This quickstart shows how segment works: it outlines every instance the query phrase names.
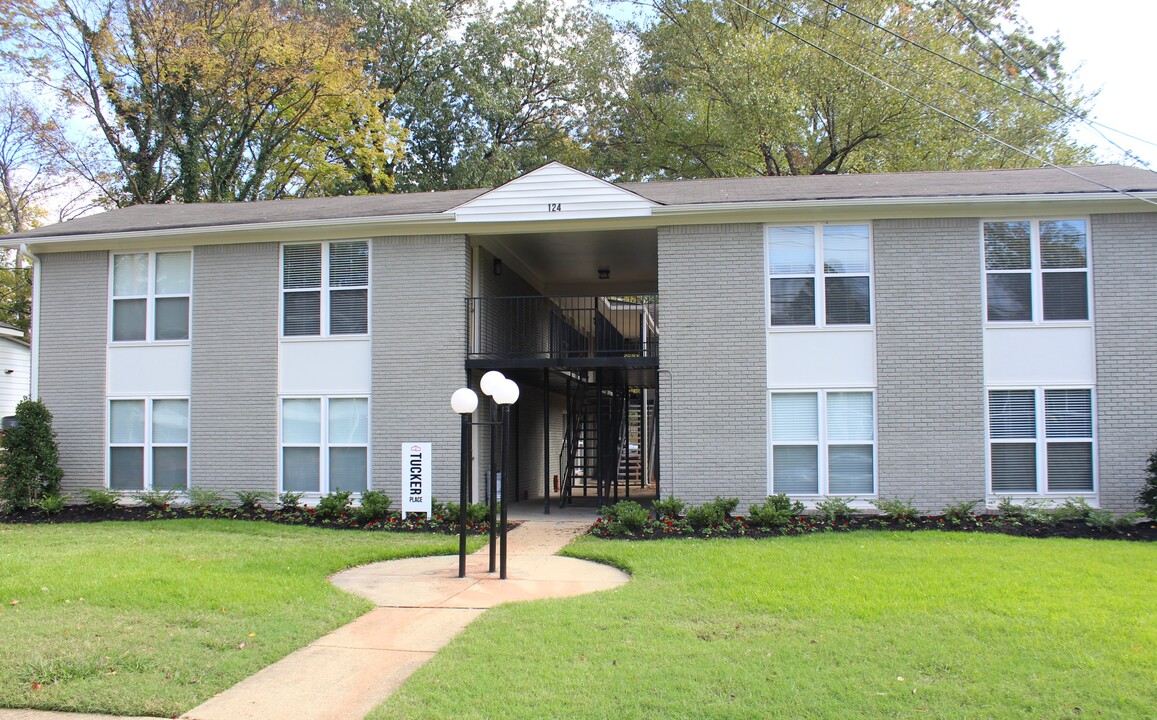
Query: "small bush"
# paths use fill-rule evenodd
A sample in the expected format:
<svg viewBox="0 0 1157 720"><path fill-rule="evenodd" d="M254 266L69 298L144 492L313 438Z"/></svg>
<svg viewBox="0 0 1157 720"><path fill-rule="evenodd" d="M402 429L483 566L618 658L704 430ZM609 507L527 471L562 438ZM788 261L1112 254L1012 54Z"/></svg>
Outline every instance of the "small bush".
<svg viewBox="0 0 1157 720"><path fill-rule="evenodd" d="M111 490L105 489L93 489L90 488L81 490L86 505L96 510L106 512L116 510L119 506L119 495Z"/></svg>
<svg viewBox="0 0 1157 720"><path fill-rule="evenodd" d="M1052 511L1052 516L1055 521L1063 521L1068 520L1083 521L1087 520L1092 513L1096 511L1084 498L1067 498L1062 506Z"/></svg>
<svg viewBox="0 0 1157 720"><path fill-rule="evenodd" d="M757 505L753 505L749 508L748 519L749 523L761 528L777 528L788 524L791 520L804 512L804 505L800 502L791 500L787 495L783 493L769 496L765 502Z"/></svg>
<svg viewBox="0 0 1157 720"><path fill-rule="evenodd" d="M388 515L393 502L383 490L368 490L362 494L359 508L355 512L359 522L366 523L384 520Z"/></svg>
<svg viewBox="0 0 1157 720"><path fill-rule="evenodd" d="M1011 522L1018 524L1045 526L1055 525L1056 516L1047 509L1042 501L1034 499L1026 499L1018 505L1011 497L1002 497L998 507L1001 515Z"/></svg>
<svg viewBox="0 0 1157 720"><path fill-rule="evenodd" d="M219 492L215 490L204 488L191 488L187 494L192 507L199 510L207 510L224 505L225 501L223 495Z"/></svg>
<svg viewBox="0 0 1157 720"><path fill-rule="evenodd" d="M1157 452L1153 452L1148 458L1146 482L1138 494L1137 499L1141 510L1150 520L1157 521Z"/></svg>
<svg viewBox="0 0 1157 720"><path fill-rule="evenodd" d="M237 491L233 494L237 502L238 509L244 512L251 513L262 509L262 503L273 498L273 494L266 491Z"/></svg>
<svg viewBox="0 0 1157 720"><path fill-rule="evenodd" d="M69 496L67 494L55 493L46 493L41 497L36 506L42 513L49 516L58 514L63 511L67 500Z"/></svg>
<svg viewBox="0 0 1157 720"><path fill-rule="evenodd" d="M896 498L889 499L885 498L880 498L875 500L870 500L871 504L879 510L886 519L897 522L912 522L918 517L919 512L913 504L911 498L907 501Z"/></svg>
<svg viewBox="0 0 1157 720"><path fill-rule="evenodd" d="M960 525L968 521L975 519L974 508L981 501L977 500L971 501L964 501L946 506L943 513L946 522L952 525Z"/></svg>
<svg viewBox="0 0 1157 720"><path fill-rule="evenodd" d="M471 524L483 524L489 522L489 506L484 503L467 503L467 522ZM444 509L440 514L449 521L456 523L458 520L460 507L458 503L449 502L444 505Z"/></svg>
<svg viewBox="0 0 1157 720"><path fill-rule="evenodd" d="M282 510L289 511L297 510L301 508L301 501L303 497L303 493L289 492L288 491L281 494L276 498Z"/></svg>
<svg viewBox="0 0 1157 720"><path fill-rule="evenodd" d="M52 415L42 402L25 399L17 405L15 415L18 420L18 426L4 432L0 440L0 446L5 451L0 456L0 506L17 510L31 510L44 495L58 494L63 473L59 465L58 450L52 425Z"/></svg>
<svg viewBox="0 0 1157 720"><path fill-rule="evenodd" d="M165 510L169 508L176 497L177 493L173 490L166 491L156 490L150 490L135 493L134 496L140 503L152 510Z"/></svg>
<svg viewBox="0 0 1157 720"><path fill-rule="evenodd" d="M850 506L849 502L846 498L837 496L827 497L816 504L816 509L821 516L827 521L831 523L845 522L859 511Z"/></svg>
<svg viewBox="0 0 1157 720"><path fill-rule="evenodd" d="M599 512L612 523L616 523L626 530L632 532L639 532L647 525L649 518L648 511L635 501L624 500L618 502L611 506L604 506Z"/></svg>
<svg viewBox="0 0 1157 720"><path fill-rule="evenodd" d="M652 511L656 518L661 520L663 519L678 520L682 515L686 507L686 503L682 500L672 496L665 499L656 499L652 504Z"/></svg>
<svg viewBox="0 0 1157 720"><path fill-rule="evenodd" d="M717 500L687 509L685 519L692 528L698 530L720 526L726 522L728 515L725 503L721 503Z"/></svg>
<svg viewBox="0 0 1157 720"><path fill-rule="evenodd" d="M350 509L351 505L351 497L352 493L349 491L338 491L327 495L321 498L315 510L315 515L318 520L323 521L334 521L338 519Z"/></svg>

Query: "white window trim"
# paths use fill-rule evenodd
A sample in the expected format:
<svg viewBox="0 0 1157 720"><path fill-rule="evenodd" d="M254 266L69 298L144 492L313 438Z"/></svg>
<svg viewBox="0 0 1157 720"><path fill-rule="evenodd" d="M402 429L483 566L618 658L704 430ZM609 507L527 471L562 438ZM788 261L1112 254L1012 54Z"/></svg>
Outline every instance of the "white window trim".
<svg viewBox="0 0 1157 720"><path fill-rule="evenodd" d="M984 399L986 470L986 493L991 507L992 501L1003 497L1057 499L1076 497L1095 500L1099 496L1097 398L1096 387L1088 384L1069 385L990 385L984 389ZM1089 390L1090 399L1092 435L1090 440L1073 438L1053 440L1058 443L1071 442L1076 443L1091 442L1092 464L1092 489L1088 491L1073 491L1051 492L1047 490L1048 482L1047 449L1045 395L1045 390ZM1034 391L1035 425L1035 438L1022 438L992 439L991 434L991 416L989 396L992 390ZM992 446L994 442L998 444L1025 444L1032 442L1035 446L1036 472L1036 491L1000 492L994 491L992 485Z"/></svg>
<svg viewBox="0 0 1157 720"><path fill-rule="evenodd" d="M319 448L319 492L304 492L302 496L312 499L322 497L332 492L329 482L329 465L328 448L366 448L366 491L375 489L373 482L372 446L373 432L372 398L365 394L335 394L323 395L294 394L278 396L278 412L277 435L278 440L277 479L279 493L289 492L284 488L284 448L289 447ZM335 399L358 399L366 401L367 422L366 433L367 440L365 444L336 443L329 442L329 401ZM319 444L305 443L285 443L283 439L284 400L320 400L320 440ZM357 498L362 494L354 492L352 497Z"/></svg>
<svg viewBox="0 0 1157 720"><path fill-rule="evenodd" d="M105 445L105 474L104 487L114 492L129 493L153 490L153 448L179 447L186 449L186 490L176 490L175 493L187 493L191 485L191 437L186 438L185 443L154 443L152 421L154 401L179 400L185 401L188 412L186 419L189 435L191 436L191 407L190 397L185 395L152 395L144 396L111 396L106 398L105 407L106 412L104 441ZM129 401L144 402L144 438L142 443L121 443L111 441L111 406L114 401ZM143 448L143 490L112 489L111 484L111 450L115 447Z"/></svg>
<svg viewBox="0 0 1157 720"><path fill-rule="evenodd" d="M795 494L790 496L808 503L821 500L826 497L837 496L829 492L828 461L827 448L832 445L864 446L871 444L873 459L873 489L871 493L848 494L838 494L838 496L855 500L877 498L879 492L878 453L878 402L876 389L864 387L828 388L768 388L767 397L767 490L769 495L776 494L774 486L774 448L777 444L788 445L815 445L817 449L818 494ZM776 394L817 394L817 412L818 432L816 441L795 441L779 443L774 442L772 432L772 397ZM833 393L870 393L872 400L872 439L870 443L863 441L843 441L829 442L828 437L828 407L827 395Z"/></svg>
<svg viewBox="0 0 1157 720"><path fill-rule="evenodd" d="M155 250L114 251L109 253L107 321L107 341L110 346L123 347L161 345L190 345L193 333L193 280L195 276L195 259L192 248L178 248ZM157 296L155 292L156 260L157 253L181 253L188 253L190 258L189 271L190 292L186 294L168 294L159 296L163 298L176 298L185 297L189 298L188 337L183 339L161 340L155 339L156 327L156 302ZM146 295L115 296L115 260L116 256L146 254L148 258L147 288ZM114 340L114 307L116 299L146 299L146 338L142 340Z"/></svg>
<svg viewBox="0 0 1157 720"><path fill-rule="evenodd" d="M765 326L769 332L832 331L861 331L874 327L876 306L874 278L874 228L870 221L858 222L810 222L765 224L763 234L765 307ZM815 323L810 325L773 325L771 318L771 281L773 277L770 264L769 232L774 228L786 228L791 227L812 227L815 256L815 272L809 273L775 274L774 278L812 278L815 284ZM869 271L865 273L824 273L823 253L824 227L866 227L868 232L868 259ZM826 324L826 279L830 277L867 277L869 282L869 322L865 324Z"/></svg>
<svg viewBox="0 0 1157 720"><path fill-rule="evenodd" d="M371 335L372 324L373 242L367 238L350 238L352 239L309 242L298 242L282 243L279 255L279 291L278 324L280 340L291 342L313 342L321 340L365 339ZM332 244L350 243L365 242L367 246L367 284L363 286L343 286L332 288L329 283L330 248ZM335 289L340 291L366 289L366 325L367 329L365 333L343 333L334 335L330 333L330 292ZM321 245L321 285L315 289L311 288L285 289L284 284L285 261L284 256L285 247ZM285 294L290 293L307 292L318 291L320 295L320 311L319 333L315 335L285 335L284 328Z"/></svg>
<svg viewBox="0 0 1157 720"><path fill-rule="evenodd" d="M982 219L979 225L980 243L982 307L983 322L986 327L1008 328L1027 327L1089 327L1093 325L1095 314L1093 288L1093 235L1091 219L1087 216L1071 215L993 218ZM1043 270L1041 260L1040 235L1040 222L1078 220L1085 222L1086 256L1086 299L1088 311L1088 320L1044 320L1043 279L1044 273L1083 272L1076 268L1061 270ZM1033 320L988 320L987 278L989 274L1024 274L1026 270L987 270L984 228L985 224L1000 222L1030 222L1030 274L1032 314Z"/></svg>

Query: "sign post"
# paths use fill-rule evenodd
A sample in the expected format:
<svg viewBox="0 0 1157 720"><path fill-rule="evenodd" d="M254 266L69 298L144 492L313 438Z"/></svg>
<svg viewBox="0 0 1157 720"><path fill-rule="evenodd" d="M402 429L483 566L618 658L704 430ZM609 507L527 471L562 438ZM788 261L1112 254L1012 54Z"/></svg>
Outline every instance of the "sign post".
<svg viewBox="0 0 1157 720"><path fill-rule="evenodd" d="M401 510L403 519L410 513L426 513L428 517L432 511L432 444L428 442L406 442L401 445L402 455L401 459L402 479L402 499Z"/></svg>

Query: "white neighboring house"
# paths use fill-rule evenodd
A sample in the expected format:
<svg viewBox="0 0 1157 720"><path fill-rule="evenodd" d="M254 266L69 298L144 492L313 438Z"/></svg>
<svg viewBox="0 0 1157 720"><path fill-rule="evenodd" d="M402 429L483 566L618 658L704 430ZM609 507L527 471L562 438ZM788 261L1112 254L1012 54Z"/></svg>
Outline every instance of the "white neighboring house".
<svg viewBox="0 0 1157 720"><path fill-rule="evenodd" d="M30 346L25 340L22 330L0 322L0 417L13 415L18 403L30 394L31 358Z"/></svg>

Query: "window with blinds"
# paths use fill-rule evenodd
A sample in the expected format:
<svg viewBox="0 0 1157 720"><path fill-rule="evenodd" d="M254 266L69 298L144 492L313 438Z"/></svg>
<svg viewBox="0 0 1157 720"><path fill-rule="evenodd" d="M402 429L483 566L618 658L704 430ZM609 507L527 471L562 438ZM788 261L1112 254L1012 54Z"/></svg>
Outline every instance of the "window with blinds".
<svg viewBox="0 0 1157 720"><path fill-rule="evenodd" d="M871 324L871 266L869 229L867 225L801 225L783 227L773 226L766 229L766 249L769 273L770 325L775 326L806 326L867 325Z"/></svg>
<svg viewBox="0 0 1157 720"><path fill-rule="evenodd" d="M283 246L282 263L282 333L284 337L354 335L368 333L369 263L369 246L366 240Z"/></svg>
<svg viewBox="0 0 1157 720"><path fill-rule="evenodd" d="M192 253L187 251L116 254L112 255L112 296L111 341L116 342L188 341L190 334L190 310Z"/></svg>
<svg viewBox="0 0 1157 720"><path fill-rule="evenodd" d="M1090 319L1087 227L1084 220L1058 220L1036 221L1011 221L989 222L983 223L987 317L988 322L1029 322L1082 321Z"/></svg>
<svg viewBox="0 0 1157 720"><path fill-rule="evenodd" d="M1094 443L1093 394L1091 389L1033 389L989 390L989 413L990 480L992 493L1085 493L1094 491L1093 447Z"/></svg>
<svg viewBox="0 0 1157 720"><path fill-rule="evenodd" d="M772 392L770 399L770 425L772 464L771 492L792 495L870 495L875 493L874 397L872 391L822 392Z"/></svg>
<svg viewBox="0 0 1157 720"><path fill-rule="evenodd" d="M368 446L369 430L368 398L316 397L312 398L283 398L282 403L281 444L281 482L283 491L327 494L340 491L365 492L369 485Z"/></svg>
<svg viewBox="0 0 1157 720"><path fill-rule="evenodd" d="M189 399L118 399L109 401L108 430L108 488L115 490L186 490L188 486Z"/></svg>

